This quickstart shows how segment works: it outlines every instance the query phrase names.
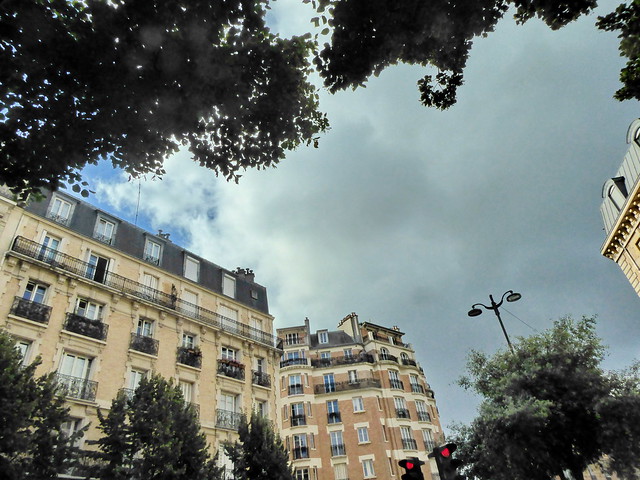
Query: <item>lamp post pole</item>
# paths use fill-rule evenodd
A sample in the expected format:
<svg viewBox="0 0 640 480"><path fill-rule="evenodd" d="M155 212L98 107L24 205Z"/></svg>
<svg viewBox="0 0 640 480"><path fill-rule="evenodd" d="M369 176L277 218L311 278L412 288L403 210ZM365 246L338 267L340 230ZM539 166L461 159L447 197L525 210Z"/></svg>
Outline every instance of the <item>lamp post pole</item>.
<svg viewBox="0 0 640 480"><path fill-rule="evenodd" d="M521 298L521 294L517 293L512 290L509 290L503 294L501 299L497 304L494 300L493 296L489 294L491 305L489 306L479 303L474 304L468 314L471 317L475 317L482 314L482 310L477 306L481 306L488 310L492 310L498 319L500 325L508 345L512 353L515 353L513 346L511 343L504 325L500 315L499 310L505 299L509 302L515 302Z"/></svg>

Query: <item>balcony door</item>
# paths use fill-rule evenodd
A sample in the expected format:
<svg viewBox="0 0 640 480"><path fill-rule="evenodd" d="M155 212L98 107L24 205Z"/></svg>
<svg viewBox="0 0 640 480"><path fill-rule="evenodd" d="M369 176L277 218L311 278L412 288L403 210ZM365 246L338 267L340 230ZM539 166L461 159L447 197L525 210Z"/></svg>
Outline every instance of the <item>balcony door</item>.
<svg viewBox="0 0 640 480"><path fill-rule="evenodd" d="M92 359L73 354L67 353L64 356L59 373L63 375L85 380L89 378L92 361Z"/></svg>
<svg viewBox="0 0 640 480"><path fill-rule="evenodd" d="M109 259L100 256L92 253L89 257L89 260L87 268L87 277L91 279L100 283L105 283L106 277L108 270L109 263Z"/></svg>

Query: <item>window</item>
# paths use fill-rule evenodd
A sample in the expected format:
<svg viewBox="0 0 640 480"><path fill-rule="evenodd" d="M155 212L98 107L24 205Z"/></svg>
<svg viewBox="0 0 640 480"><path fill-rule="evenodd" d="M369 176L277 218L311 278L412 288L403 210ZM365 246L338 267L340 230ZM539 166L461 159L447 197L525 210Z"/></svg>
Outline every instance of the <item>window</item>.
<svg viewBox="0 0 640 480"><path fill-rule="evenodd" d="M340 464L334 465L334 472L335 480L348 480L347 464L342 463Z"/></svg>
<svg viewBox="0 0 640 480"><path fill-rule="evenodd" d="M263 417L264 418L268 418L268 405L267 401L262 401L258 400L255 404L255 409L259 415Z"/></svg>
<svg viewBox="0 0 640 480"><path fill-rule="evenodd" d="M196 282L199 280L199 272L200 262L194 258L186 256L185 260L184 269L184 276L188 279L192 280Z"/></svg>
<svg viewBox="0 0 640 480"><path fill-rule="evenodd" d="M334 374L332 373L328 373L330 374L325 374L323 377L324 381L325 393L335 392L336 388L335 385Z"/></svg>
<svg viewBox="0 0 640 480"><path fill-rule="evenodd" d="M398 372L394 370L389 370L389 373L390 387L396 389L403 389L403 385L401 381L399 379Z"/></svg>
<svg viewBox="0 0 640 480"><path fill-rule="evenodd" d="M349 371L348 372L348 380L350 384L357 383L358 383L358 379L357 372L356 370L351 370Z"/></svg>
<svg viewBox="0 0 640 480"><path fill-rule="evenodd" d="M63 357L59 372L63 375L80 379L88 379L91 371L92 359L74 354L66 353Z"/></svg>
<svg viewBox="0 0 640 480"><path fill-rule="evenodd" d="M100 283L104 283L108 272L109 260L108 258L102 257L96 254L91 253L89 256L89 259L87 267L86 277Z"/></svg>
<svg viewBox="0 0 640 480"><path fill-rule="evenodd" d="M43 305L48 286L35 281L29 281L26 286L25 291L23 295L23 299L39 303Z"/></svg>
<svg viewBox="0 0 640 480"><path fill-rule="evenodd" d="M375 477L375 474L373 460L369 459L364 459L366 460L362 460L362 463L364 478L370 478Z"/></svg>
<svg viewBox="0 0 640 480"><path fill-rule="evenodd" d="M193 398L193 383L191 382L184 381L180 381L179 384L180 389L182 393L185 403L191 403Z"/></svg>
<svg viewBox="0 0 640 480"><path fill-rule="evenodd" d="M235 278L227 274L224 274L222 284L222 293L227 296L235 298L236 294L236 282Z"/></svg>
<svg viewBox="0 0 640 480"><path fill-rule="evenodd" d="M307 439L306 434L299 434L297 435L293 435L294 459L304 458L308 458L309 454L308 455Z"/></svg>
<svg viewBox="0 0 640 480"><path fill-rule="evenodd" d="M55 260L60 243L60 239L47 234L44 238L38 259L50 263Z"/></svg>
<svg viewBox="0 0 640 480"><path fill-rule="evenodd" d="M115 223L112 222L101 217L98 218L96 225L94 234L94 238L104 243L108 244L112 244L114 236L115 230Z"/></svg>
<svg viewBox="0 0 640 480"><path fill-rule="evenodd" d="M218 312L221 317L219 318L222 329L226 331L237 331L238 311L223 305L218 306Z"/></svg>
<svg viewBox="0 0 640 480"><path fill-rule="evenodd" d="M430 417L425 403L423 401L417 400L416 399L415 405L416 403L416 408L418 416L418 420L421 421L430 421Z"/></svg>
<svg viewBox="0 0 640 480"><path fill-rule="evenodd" d="M394 397L394 403L396 411L396 417L399 418L404 418L409 419L410 417L409 411L407 410L405 401L403 397Z"/></svg>
<svg viewBox="0 0 640 480"><path fill-rule="evenodd" d="M288 345L293 345L301 343L298 333L287 333L285 336L285 344Z"/></svg>
<svg viewBox="0 0 640 480"><path fill-rule="evenodd" d="M98 304L94 302L84 298L77 298L76 312L75 313L80 316L93 320L101 320L103 312L103 305Z"/></svg>
<svg viewBox="0 0 640 480"><path fill-rule="evenodd" d="M288 394L290 395L303 394L303 387L301 377L301 375L298 374L294 375L289 375L289 389Z"/></svg>
<svg viewBox="0 0 640 480"><path fill-rule="evenodd" d="M17 349L22 359L22 365L26 365L29 359L29 355L31 348L31 342L24 340L19 340L16 344L15 348Z"/></svg>
<svg viewBox="0 0 640 480"><path fill-rule="evenodd" d="M187 290L182 293L182 300L181 304L182 306L182 311L187 315L193 317L197 316L198 310L198 294Z"/></svg>
<svg viewBox="0 0 640 480"><path fill-rule="evenodd" d="M239 396L234 394L222 393L220 399L220 409L230 412L237 412L239 404Z"/></svg>
<svg viewBox="0 0 640 480"><path fill-rule="evenodd" d="M153 333L153 328L154 322L148 319L140 318L138 322L136 333L137 335L147 337L152 337Z"/></svg>
<svg viewBox="0 0 640 480"><path fill-rule="evenodd" d="M196 345L196 338L194 334L188 333L183 333L182 338L182 347L189 349L194 349Z"/></svg>
<svg viewBox="0 0 640 480"><path fill-rule="evenodd" d="M357 429L358 439L359 443L366 443L370 442L369 438L368 429L367 427L358 427Z"/></svg>
<svg viewBox="0 0 640 480"><path fill-rule="evenodd" d="M352 349L350 348L348 348L343 350L345 359L349 359L353 357Z"/></svg>
<svg viewBox="0 0 640 480"><path fill-rule="evenodd" d="M401 426L400 428L401 436L403 447L403 449L408 449L413 450L417 449L417 445L415 441L411 432L411 427Z"/></svg>
<svg viewBox="0 0 640 480"><path fill-rule="evenodd" d="M318 334L318 339L319 343L324 344L328 343L329 342L328 337L328 333L325 329L325 331L319 331Z"/></svg>
<svg viewBox="0 0 640 480"><path fill-rule="evenodd" d="M51 203L49 212L48 217L58 222L66 225L70 219L72 207L71 203L62 199L58 197L54 197Z"/></svg>
<svg viewBox="0 0 640 480"><path fill-rule="evenodd" d="M236 350L229 347L225 347L223 346L221 350L221 358L223 359L235 361L237 360L237 352Z"/></svg>
<svg viewBox="0 0 640 480"><path fill-rule="evenodd" d="M352 400L354 413L358 412L362 412L365 411L364 407L363 398L361 397L354 397Z"/></svg>
<svg viewBox="0 0 640 480"><path fill-rule="evenodd" d="M331 353L328 351L324 351L320 353L320 358L323 359L330 359L331 357Z"/></svg>
<svg viewBox="0 0 640 480"><path fill-rule="evenodd" d="M304 407L304 403L295 403L291 405L291 426L299 426L306 425L306 421Z"/></svg>
<svg viewBox="0 0 640 480"><path fill-rule="evenodd" d="M145 244L143 258L146 261L155 265L159 265L160 263L161 249L161 245L147 238Z"/></svg>
<svg viewBox="0 0 640 480"><path fill-rule="evenodd" d="M427 429L423 429L422 431L424 444L425 444L425 449L428 451L432 451L435 446L431 430Z"/></svg>
<svg viewBox="0 0 640 480"><path fill-rule="evenodd" d="M389 353L387 349L383 347L380 351L380 360L388 360L389 358Z"/></svg>
<svg viewBox="0 0 640 480"><path fill-rule="evenodd" d="M144 287L142 293L144 297L150 300L155 300L157 296L157 292L159 284L159 278L151 274L147 273L143 273L142 280Z"/></svg>
<svg viewBox="0 0 640 480"><path fill-rule="evenodd" d="M251 317L250 321L250 325L252 329L254 329L255 334L256 333L258 332L262 333L263 331L263 320L255 317Z"/></svg>
<svg viewBox="0 0 640 480"><path fill-rule="evenodd" d="M82 419L76 418L70 418L69 420L62 423L60 427L60 431L65 438L70 438L79 431L82 427ZM73 447L81 447L82 441L82 437L76 439L73 443Z"/></svg>
<svg viewBox="0 0 640 480"><path fill-rule="evenodd" d="M346 453L344 444L342 431L334 431L330 432L330 436L332 456L344 456Z"/></svg>
<svg viewBox="0 0 640 480"><path fill-rule="evenodd" d="M326 403L327 404L328 422L329 424L336 423L341 423L341 416L339 410L339 405L337 400L331 400Z"/></svg>
<svg viewBox="0 0 640 480"><path fill-rule="evenodd" d="M128 388L133 391L137 389L141 380L146 377L146 372L137 370L131 370L129 377L129 386Z"/></svg>
<svg viewBox="0 0 640 480"><path fill-rule="evenodd" d="M308 468L301 468L295 470L295 480L310 480L309 472Z"/></svg>

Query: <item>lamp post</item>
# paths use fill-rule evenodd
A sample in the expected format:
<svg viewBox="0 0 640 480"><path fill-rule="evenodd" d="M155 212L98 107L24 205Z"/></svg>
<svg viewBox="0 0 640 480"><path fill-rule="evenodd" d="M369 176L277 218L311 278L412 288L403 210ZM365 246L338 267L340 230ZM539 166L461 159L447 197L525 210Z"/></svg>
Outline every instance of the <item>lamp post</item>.
<svg viewBox="0 0 640 480"><path fill-rule="evenodd" d="M517 301L521 298L521 294L517 293L512 290L509 290L503 294L501 299L497 304L494 300L493 296L489 295L491 306L487 306L481 303L474 304L468 314L468 316L473 317L479 316L483 313L481 309L476 307L481 306L488 310L493 310L498 319L508 345L512 353L515 353L499 313L499 308L503 303L506 296L506 301L511 302Z"/></svg>

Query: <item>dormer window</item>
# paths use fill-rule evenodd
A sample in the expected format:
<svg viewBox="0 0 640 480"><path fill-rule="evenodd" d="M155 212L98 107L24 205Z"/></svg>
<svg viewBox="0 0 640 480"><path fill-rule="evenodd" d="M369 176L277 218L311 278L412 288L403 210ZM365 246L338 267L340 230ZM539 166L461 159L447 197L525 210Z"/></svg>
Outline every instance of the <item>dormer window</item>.
<svg viewBox="0 0 640 480"><path fill-rule="evenodd" d="M144 260L155 265L159 265L161 252L161 247L160 243L155 242L147 238L146 241L144 251L144 257L143 255Z"/></svg>
<svg viewBox="0 0 640 480"><path fill-rule="evenodd" d="M94 238L106 244L111 245L114 239L116 226L115 223L103 217L98 217L94 233Z"/></svg>
<svg viewBox="0 0 640 480"><path fill-rule="evenodd" d="M223 294L232 298L235 298L236 294L236 280L234 277L227 274L223 274L223 278L222 291Z"/></svg>
<svg viewBox="0 0 640 480"><path fill-rule="evenodd" d="M185 277L196 282L198 281L199 277L199 272L200 262L194 258L188 256L185 258L184 275Z"/></svg>
<svg viewBox="0 0 640 480"><path fill-rule="evenodd" d="M71 216L73 206L72 203L58 196L54 196L50 204L49 211L47 217L57 222L62 224L67 225Z"/></svg>
<svg viewBox="0 0 640 480"><path fill-rule="evenodd" d="M325 331L319 331L318 334L318 339L319 343L324 344L328 343L329 342L328 337L328 331L324 330Z"/></svg>

